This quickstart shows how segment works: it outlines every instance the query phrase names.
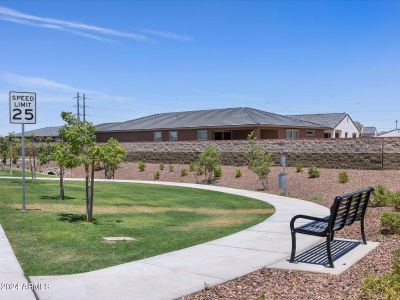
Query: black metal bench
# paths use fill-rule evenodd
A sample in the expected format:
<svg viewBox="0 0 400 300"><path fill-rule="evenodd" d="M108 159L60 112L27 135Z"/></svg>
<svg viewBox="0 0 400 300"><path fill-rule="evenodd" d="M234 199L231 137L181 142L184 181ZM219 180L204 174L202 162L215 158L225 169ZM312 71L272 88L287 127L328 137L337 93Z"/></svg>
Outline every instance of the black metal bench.
<svg viewBox="0 0 400 300"><path fill-rule="evenodd" d="M340 230L347 226L352 225L355 221L359 221L361 225L361 233L363 244L366 244L366 238L364 228L364 217L373 188L369 187L355 192L342 195L336 197L333 204L330 209L330 215L326 217L322 218L304 215L298 215L292 218L290 225L292 240L292 245L291 256L289 262L295 262L296 242L296 233L324 237L326 237L327 256L328 256L329 267L334 268L331 251L331 243L334 238L335 232ZM314 221L295 228L294 226L297 219L306 219Z"/></svg>

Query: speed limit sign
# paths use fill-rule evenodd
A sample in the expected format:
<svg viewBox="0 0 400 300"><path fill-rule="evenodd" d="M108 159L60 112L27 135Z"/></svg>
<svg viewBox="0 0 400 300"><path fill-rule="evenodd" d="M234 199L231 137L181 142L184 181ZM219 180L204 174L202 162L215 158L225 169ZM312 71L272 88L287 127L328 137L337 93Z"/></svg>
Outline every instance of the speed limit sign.
<svg viewBox="0 0 400 300"><path fill-rule="evenodd" d="M28 92L17 92L11 91L9 94L10 121L10 123L19 124L36 124L36 93Z"/></svg>
<svg viewBox="0 0 400 300"><path fill-rule="evenodd" d="M22 209L25 210L26 208L26 196L25 173L25 124L36 124L36 93L30 92L19 92L11 91L9 94L9 101L10 123L17 124L21 124L22 133L21 134L22 177Z"/></svg>

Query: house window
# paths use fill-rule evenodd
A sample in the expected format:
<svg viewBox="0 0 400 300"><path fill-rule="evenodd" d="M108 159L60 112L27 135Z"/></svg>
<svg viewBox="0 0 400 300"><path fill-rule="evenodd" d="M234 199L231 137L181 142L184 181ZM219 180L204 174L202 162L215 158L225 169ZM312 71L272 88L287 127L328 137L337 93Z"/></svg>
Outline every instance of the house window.
<svg viewBox="0 0 400 300"><path fill-rule="evenodd" d="M348 138L348 132L345 132L345 138Z"/></svg>
<svg viewBox="0 0 400 300"><path fill-rule="evenodd" d="M331 138L331 133L324 133L324 138Z"/></svg>
<svg viewBox="0 0 400 300"><path fill-rule="evenodd" d="M357 134L355 133L353 133L352 137L355 138L357 138Z"/></svg>
<svg viewBox="0 0 400 300"><path fill-rule="evenodd" d="M230 131L226 131L222 132L214 132L214 139L217 140L231 140L232 138L232 132Z"/></svg>
<svg viewBox="0 0 400 300"><path fill-rule="evenodd" d="M306 135L309 136L315 136L315 130L306 130Z"/></svg>
<svg viewBox="0 0 400 300"><path fill-rule="evenodd" d="M299 137L299 130L288 129L287 131L286 129L286 138L289 139L298 139Z"/></svg>
<svg viewBox="0 0 400 300"><path fill-rule="evenodd" d="M177 141L178 139L178 135L177 131L169 131L169 141Z"/></svg>
<svg viewBox="0 0 400 300"><path fill-rule="evenodd" d="M198 130L197 132L198 140L207 140L207 130Z"/></svg>
<svg viewBox="0 0 400 300"><path fill-rule="evenodd" d="M153 133L153 140L156 141L162 141L162 133L161 131L157 131Z"/></svg>

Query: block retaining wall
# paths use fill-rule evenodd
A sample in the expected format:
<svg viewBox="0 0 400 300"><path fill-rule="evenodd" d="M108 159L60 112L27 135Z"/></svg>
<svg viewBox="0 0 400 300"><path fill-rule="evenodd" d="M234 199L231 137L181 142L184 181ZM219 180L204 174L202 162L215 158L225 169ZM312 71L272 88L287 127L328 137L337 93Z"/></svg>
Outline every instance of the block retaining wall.
<svg viewBox="0 0 400 300"><path fill-rule="evenodd" d="M400 138L370 138L366 139L330 139L286 140L261 140L257 142L267 151L272 152L276 162L278 162L280 151L286 152L288 166L294 166L296 162L300 162L307 166L314 166L322 168L365 169L373 169L377 170L386 169L400 169ZM203 148L210 144L216 146L222 154L221 160L224 165L231 165L240 166L246 164L245 154L248 149L248 142L244 140L239 140L235 141L173 142L154 142L122 143L127 151L127 159L134 162L141 160L151 163L163 162L166 163L189 163L195 161Z"/></svg>

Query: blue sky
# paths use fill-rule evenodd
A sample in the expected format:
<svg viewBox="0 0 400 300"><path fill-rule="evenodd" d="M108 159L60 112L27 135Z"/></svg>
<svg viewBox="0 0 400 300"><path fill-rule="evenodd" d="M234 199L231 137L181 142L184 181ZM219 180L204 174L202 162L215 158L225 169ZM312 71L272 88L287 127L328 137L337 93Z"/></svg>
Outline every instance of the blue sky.
<svg viewBox="0 0 400 300"><path fill-rule="evenodd" d="M0 134L20 131L20 126L8 123L8 90L36 91L38 95L38 124L26 126L27 130L41 127L61 124L60 111L75 111L73 98L77 91L86 92L88 99L88 119L95 123L121 121L159 112L228 107L247 106L282 114L330 112L347 112L365 125L377 126L380 131L394 128L396 118L400 119L400 1L166 1L0 1Z"/></svg>

